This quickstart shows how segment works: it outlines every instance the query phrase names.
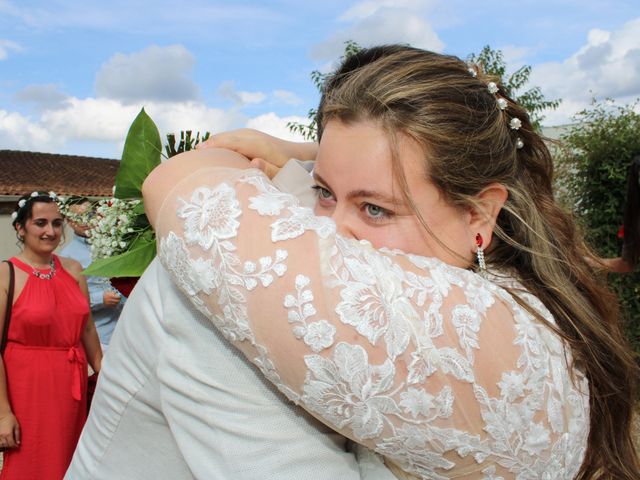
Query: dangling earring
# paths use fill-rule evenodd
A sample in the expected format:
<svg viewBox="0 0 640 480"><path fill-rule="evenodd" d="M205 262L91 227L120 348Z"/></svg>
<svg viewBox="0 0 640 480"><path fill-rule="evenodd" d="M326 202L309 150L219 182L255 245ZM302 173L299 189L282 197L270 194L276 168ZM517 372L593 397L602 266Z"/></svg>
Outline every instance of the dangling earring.
<svg viewBox="0 0 640 480"><path fill-rule="evenodd" d="M476 252L478 265L480 274L483 274L486 270L486 265L484 256L484 252L482 247L483 243L483 239L480 233L477 233L475 240L476 240L477 249Z"/></svg>

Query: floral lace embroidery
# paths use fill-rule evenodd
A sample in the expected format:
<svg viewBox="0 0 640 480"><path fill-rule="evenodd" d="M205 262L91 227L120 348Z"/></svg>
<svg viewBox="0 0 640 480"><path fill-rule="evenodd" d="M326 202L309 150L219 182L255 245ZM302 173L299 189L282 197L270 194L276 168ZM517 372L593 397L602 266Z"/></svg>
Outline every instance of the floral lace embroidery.
<svg viewBox="0 0 640 480"><path fill-rule="evenodd" d="M243 198L228 184L194 189L189 201L182 200L173 232L161 232L160 257L178 285L232 342L250 341L257 353L251 357L265 375L292 400L324 419L327 423L390 458L407 471L425 478L443 479L454 472L460 460L472 458L485 479L514 478L573 478L580 467L588 434L588 384L580 371L568 372L563 343L551 330L526 312L504 288L473 273L443 264L436 260L389 250L377 251L367 244L336 236L333 223L313 216L310 210L298 207L294 199L278 191L260 175L244 174L237 183L251 186L258 194ZM285 249L275 249L274 255L246 261L235 246L240 224L249 210L260 216L275 217L271 225L271 240L275 244L296 238L311 230L317 234L323 272L305 272L304 262L296 263L295 291L282 292L272 301L286 308L293 337L304 343L310 352L302 357L307 371L302 386L291 385L280 377L267 347L256 343L246 306L255 288L273 288L286 271L290 256ZM515 362L501 373L492 387L476 377L474 366L478 352L494 347L481 342L489 310L499 303L509 309L513 317L513 345L520 352ZM469 431L455 390L468 388L481 418L482 430ZM325 298L335 298L332 310L318 310L313 289L325 289ZM535 297L525 293L520 297L550 322L551 315ZM374 363L371 354L383 351L385 359ZM184 230L183 240L175 231ZM351 343L359 335L363 341Z"/></svg>

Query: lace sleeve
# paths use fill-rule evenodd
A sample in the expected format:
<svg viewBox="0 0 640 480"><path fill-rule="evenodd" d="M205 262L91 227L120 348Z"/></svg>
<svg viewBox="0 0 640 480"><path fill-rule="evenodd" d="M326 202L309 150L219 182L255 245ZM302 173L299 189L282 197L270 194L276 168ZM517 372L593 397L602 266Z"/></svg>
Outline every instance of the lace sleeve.
<svg viewBox="0 0 640 480"><path fill-rule="evenodd" d="M286 396L340 433L379 452L406 471L427 478L447 478L453 474L475 478L572 478L582 462L588 431L588 392L582 374L568 370L566 348L547 326L523 309L506 290L470 271L446 265L439 260L372 248L369 244L337 236L333 222L299 206L295 198L276 189L261 172L209 168L194 173L175 187L160 210L158 230L160 258L178 286L230 341L246 355ZM551 321L550 315L536 299L526 295L528 303Z"/></svg>

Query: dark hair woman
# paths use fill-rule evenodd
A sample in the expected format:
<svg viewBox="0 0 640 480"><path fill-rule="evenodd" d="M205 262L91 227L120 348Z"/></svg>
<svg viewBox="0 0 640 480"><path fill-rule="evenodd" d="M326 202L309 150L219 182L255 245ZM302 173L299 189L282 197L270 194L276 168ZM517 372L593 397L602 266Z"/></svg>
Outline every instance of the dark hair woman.
<svg viewBox="0 0 640 480"><path fill-rule="evenodd" d="M70 462L86 417L87 360L95 371L100 371L102 354L96 330L90 317L86 282L81 273L82 269L78 262L53 254L61 240L64 222L57 205L57 196L53 193L34 192L20 198L13 216L13 225L23 249L20 254L10 259L15 271L14 299L10 319L4 318L9 284L9 267L7 263L0 264L0 329L9 320L6 349L0 362L0 446L6 447L0 480L21 479L58 480L62 478Z"/></svg>

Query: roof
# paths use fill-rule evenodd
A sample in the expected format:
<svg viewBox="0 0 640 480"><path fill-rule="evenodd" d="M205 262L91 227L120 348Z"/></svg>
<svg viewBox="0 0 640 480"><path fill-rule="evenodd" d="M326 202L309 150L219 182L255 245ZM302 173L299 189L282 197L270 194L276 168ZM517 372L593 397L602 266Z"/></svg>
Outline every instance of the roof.
<svg viewBox="0 0 640 480"><path fill-rule="evenodd" d="M111 196L116 174L120 164L118 160L81 156L10 150L0 150L0 195L22 195L36 190L53 191L60 195L99 196Z"/></svg>

